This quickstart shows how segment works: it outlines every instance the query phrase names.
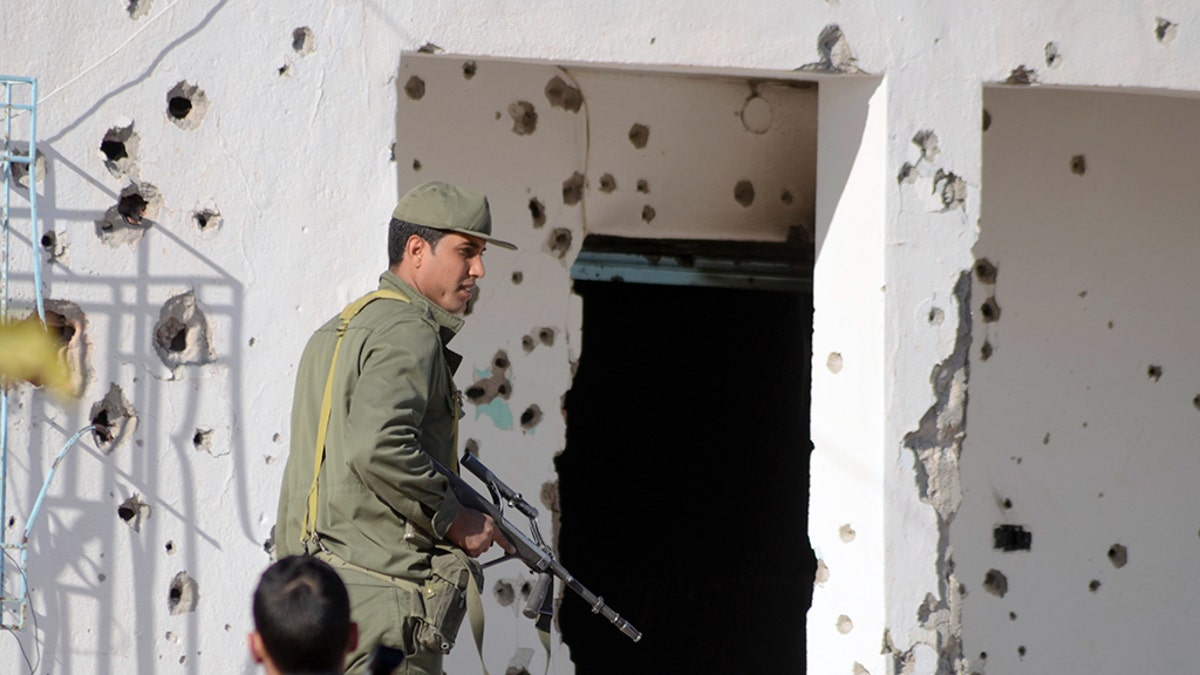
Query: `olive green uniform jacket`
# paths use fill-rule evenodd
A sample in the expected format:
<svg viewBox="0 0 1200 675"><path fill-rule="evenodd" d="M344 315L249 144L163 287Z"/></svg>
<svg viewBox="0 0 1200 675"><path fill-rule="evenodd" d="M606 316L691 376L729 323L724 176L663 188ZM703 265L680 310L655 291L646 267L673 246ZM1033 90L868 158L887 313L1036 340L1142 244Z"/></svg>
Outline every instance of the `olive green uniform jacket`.
<svg viewBox="0 0 1200 675"><path fill-rule="evenodd" d="M461 327L463 320L439 308L389 271L381 275L379 289L398 291L411 299L409 303L383 298L370 303L348 324L333 378L332 405L326 443L326 455L319 476L316 530L322 546L339 558L380 573L420 581L429 577L429 556L418 543L405 540L406 524L410 522L422 533L442 541L460 506L446 479L431 466L429 455L449 466L455 466L455 415L460 408L451 376L462 358L444 347ZM311 337L299 362L292 413L290 452L284 474L275 536L278 556L303 553L304 521L313 474L315 446L321 406L340 321L336 315ZM317 550L310 541L307 553Z"/></svg>

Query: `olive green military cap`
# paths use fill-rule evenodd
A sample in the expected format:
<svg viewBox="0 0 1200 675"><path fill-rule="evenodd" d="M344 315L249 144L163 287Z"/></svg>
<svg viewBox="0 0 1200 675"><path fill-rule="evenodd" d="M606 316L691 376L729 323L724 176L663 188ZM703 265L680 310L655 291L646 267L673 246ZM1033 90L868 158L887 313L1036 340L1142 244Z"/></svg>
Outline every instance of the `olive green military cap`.
<svg viewBox="0 0 1200 675"><path fill-rule="evenodd" d="M398 220L439 230L477 237L497 246L516 251L516 245L492 237L490 209L486 195L468 189L442 182L432 181L414 187L403 196L393 211L392 217Z"/></svg>

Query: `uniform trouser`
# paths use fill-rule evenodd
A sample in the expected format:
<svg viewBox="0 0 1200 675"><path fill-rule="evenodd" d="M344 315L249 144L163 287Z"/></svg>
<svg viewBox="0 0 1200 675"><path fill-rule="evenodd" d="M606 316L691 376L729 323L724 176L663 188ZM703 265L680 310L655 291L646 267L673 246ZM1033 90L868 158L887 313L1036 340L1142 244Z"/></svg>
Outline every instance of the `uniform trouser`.
<svg viewBox="0 0 1200 675"><path fill-rule="evenodd" d="M395 675L442 675L442 654L419 649L413 638L418 619L417 613L423 611L423 604L419 595L420 587L417 583L401 580L389 581L357 570L336 559L327 559L345 582L351 606L352 620L357 623L359 634L358 648L347 656L345 673L355 675L364 674L366 664L372 650L379 644L403 650L406 656L403 664L395 671Z"/></svg>

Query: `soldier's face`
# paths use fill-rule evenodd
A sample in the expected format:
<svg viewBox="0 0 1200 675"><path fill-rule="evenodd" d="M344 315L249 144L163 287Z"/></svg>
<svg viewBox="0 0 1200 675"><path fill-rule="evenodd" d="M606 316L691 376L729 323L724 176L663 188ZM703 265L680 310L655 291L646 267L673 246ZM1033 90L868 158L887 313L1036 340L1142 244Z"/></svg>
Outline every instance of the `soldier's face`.
<svg viewBox="0 0 1200 675"><path fill-rule="evenodd" d="M416 254L415 288L430 300L447 311L457 314L465 310L477 280L483 277L485 273L482 257L486 242L478 238L450 232L444 235L435 246L429 246L427 241Z"/></svg>

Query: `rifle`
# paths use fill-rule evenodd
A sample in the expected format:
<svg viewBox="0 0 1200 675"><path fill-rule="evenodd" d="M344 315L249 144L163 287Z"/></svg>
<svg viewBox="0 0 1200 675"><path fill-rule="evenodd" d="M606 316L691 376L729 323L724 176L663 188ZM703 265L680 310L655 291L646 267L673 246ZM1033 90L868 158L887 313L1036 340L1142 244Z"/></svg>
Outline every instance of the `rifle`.
<svg viewBox="0 0 1200 675"><path fill-rule="evenodd" d="M587 589L554 559L552 550L543 540L536 522L538 511L495 475L472 454L465 452L460 463L484 483L491 495L490 502L458 475L430 456L434 468L446 477L459 500L463 505L491 516L498 528L516 549L516 554L508 554L484 564L485 568L515 557L520 559L529 569L540 576L523 610L523 614L528 618L535 619L539 630L548 631L553 612L553 578L557 577L587 603L595 614L600 614L607 619L619 630L635 642L641 639L642 633L607 605L604 600ZM504 504L529 518L531 537L512 524L504 516Z"/></svg>

